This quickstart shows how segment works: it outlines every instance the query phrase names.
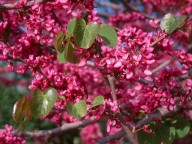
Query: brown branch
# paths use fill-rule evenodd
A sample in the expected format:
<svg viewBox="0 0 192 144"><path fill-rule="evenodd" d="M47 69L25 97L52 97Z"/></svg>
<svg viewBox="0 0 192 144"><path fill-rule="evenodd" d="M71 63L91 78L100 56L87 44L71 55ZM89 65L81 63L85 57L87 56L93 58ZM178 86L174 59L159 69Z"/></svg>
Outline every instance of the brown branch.
<svg viewBox="0 0 192 144"><path fill-rule="evenodd" d="M130 129L131 126L126 124L123 120L123 119L120 112L119 108L118 106L118 110L117 117L119 118L121 125L123 129L127 135L130 141L134 144L138 144L138 142L136 138ZM112 94L113 101L117 101L116 93L115 92L115 88L114 77L110 76L112 75L107 75L107 76L111 90L111 94Z"/></svg>
<svg viewBox="0 0 192 144"><path fill-rule="evenodd" d="M187 79L192 78L192 70L191 68L188 72L182 75L175 78L175 79L179 81L183 81Z"/></svg>
<svg viewBox="0 0 192 144"><path fill-rule="evenodd" d="M127 135L130 141L134 144L138 144L138 141L134 134L131 130L131 126L126 124L123 120L121 116L120 115L119 119L121 123L121 125L123 128L123 129Z"/></svg>
<svg viewBox="0 0 192 144"><path fill-rule="evenodd" d="M178 104L176 105L175 105L173 110L171 111L167 109L163 108L158 108L158 110L159 112L147 115L147 116L138 122L137 121L136 128L138 129L142 128L144 125L148 124L158 118L158 119L161 118L166 117L166 116L177 112L183 107ZM185 105L191 102L192 102L192 100L188 100L185 102ZM190 99L191 99L192 95L192 92L190 95Z"/></svg>
<svg viewBox="0 0 192 144"><path fill-rule="evenodd" d="M130 5L129 4L126 0L120 0L124 5L127 9L128 10L129 10L143 14L146 18L151 19L156 19L156 18L146 13L139 11L138 8L135 7Z"/></svg>
<svg viewBox="0 0 192 144"><path fill-rule="evenodd" d="M107 75L107 76L111 90L112 97L114 101L117 101L117 96L116 98L115 90L114 77L113 77L109 75Z"/></svg>
<svg viewBox="0 0 192 144"><path fill-rule="evenodd" d="M16 5L13 4L0 4L0 10L8 10L17 9L21 9L14 6ZM22 8L27 9L34 5L34 0L30 1ZM51 1L52 0L36 0L37 2L41 4Z"/></svg>
<svg viewBox="0 0 192 144"><path fill-rule="evenodd" d="M159 109L159 112L150 114L146 116L146 117L139 121L137 123L135 127L135 128L139 129L143 127L143 126L148 124L158 118L158 119L161 118L166 117L166 116L176 112L180 110L182 108L179 106L175 106L173 111L169 111L168 109L162 109L164 108ZM124 130L121 130L119 131L113 135L107 136L108 137L99 138L98 141L100 144L103 144L109 142L113 140L117 140L121 138L126 134ZM186 102L188 103L191 101Z"/></svg>
<svg viewBox="0 0 192 144"><path fill-rule="evenodd" d="M168 65L174 61L174 59L172 58L168 60L167 60L161 64L157 67L152 70L153 75L154 74Z"/></svg>
<svg viewBox="0 0 192 144"><path fill-rule="evenodd" d="M13 134L17 136L31 137L33 138L37 137L52 136L59 134L61 134L61 133L69 130L76 129L80 127L84 127L84 126L88 125L97 121L93 116L92 118L81 121L76 122L72 123L66 123L64 124L60 127L55 128L53 129L47 130L43 130L27 131L25 132L13 131Z"/></svg>
<svg viewBox="0 0 192 144"><path fill-rule="evenodd" d="M51 12L53 16L53 17L59 25L60 26L63 28L62 22L61 22L54 11L54 9L52 9Z"/></svg>
<svg viewBox="0 0 192 144"><path fill-rule="evenodd" d="M95 4L96 2L96 5L103 7L110 7L114 9L115 10L120 10L120 7L116 4L108 2L97 2L96 0Z"/></svg>
<svg viewBox="0 0 192 144"><path fill-rule="evenodd" d="M111 16L110 15L105 13L106 14L102 13L97 13L98 16L103 18L107 19Z"/></svg>
<svg viewBox="0 0 192 144"><path fill-rule="evenodd" d="M161 41L169 35L166 34L164 35L163 35L152 43L150 46L153 47L157 44L159 44L157 43Z"/></svg>
<svg viewBox="0 0 192 144"><path fill-rule="evenodd" d="M113 135L108 136L101 138L100 138L96 141L100 144L104 144L110 142L114 140L118 140L124 136L126 134L124 130L121 130L117 132Z"/></svg>

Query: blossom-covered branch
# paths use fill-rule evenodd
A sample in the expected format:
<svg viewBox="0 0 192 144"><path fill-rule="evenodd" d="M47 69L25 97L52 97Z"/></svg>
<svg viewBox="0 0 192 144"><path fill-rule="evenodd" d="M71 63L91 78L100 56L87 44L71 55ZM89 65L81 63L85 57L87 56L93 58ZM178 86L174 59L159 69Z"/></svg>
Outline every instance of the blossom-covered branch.
<svg viewBox="0 0 192 144"><path fill-rule="evenodd" d="M180 110L183 107L177 106L175 106L173 111L167 110L169 109L165 109L163 108L159 109L159 112L150 114L148 115L146 115L146 117L142 119L135 124L136 125L132 127L134 128L133 130L137 129L141 129L144 125L148 125L149 123L158 119L161 119L167 116L168 115L172 114ZM119 131L113 135L108 136L103 138L98 139L98 143L103 144L107 143L111 141L120 139L121 138L126 134L124 130L121 130ZM187 103L188 103L192 101L188 101ZM132 131L134 132L136 131Z"/></svg>

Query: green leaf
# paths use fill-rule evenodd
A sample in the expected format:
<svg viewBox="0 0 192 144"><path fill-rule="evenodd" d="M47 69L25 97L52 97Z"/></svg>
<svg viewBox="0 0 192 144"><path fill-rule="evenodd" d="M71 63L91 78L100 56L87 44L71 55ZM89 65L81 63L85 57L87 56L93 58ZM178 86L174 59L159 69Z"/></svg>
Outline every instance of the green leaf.
<svg viewBox="0 0 192 144"><path fill-rule="evenodd" d="M175 21L171 21L170 24L170 33L171 33L175 30L185 21L186 17L187 16L181 16L175 19L173 20Z"/></svg>
<svg viewBox="0 0 192 144"><path fill-rule="evenodd" d="M15 104L13 108L13 120L21 125L27 122L24 121L29 121L31 118L30 103L30 99L28 99L24 96L20 98L19 98L17 102Z"/></svg>
<svg viewBox="0 0 192 144"><path fill-rule="evenodd" d="M75 27L76 19L77 18L73 19L68 23L67 29L68 35L69 35L73 36L72 35Z"/></svg>
<svg viewBox="0 0 192 144"><path fill-rule="evenodd" d="M87 25L86 26L86 22L83 19L77 18L75 22L75 25L74 32L73 32L75 40L78 46L82 48L90 48L99 32L99 26L100 28L99 24L98 24L94 22L95 23L91 23Z"/></svg>
<svg viewBox="0 0 192 144"><path fill-rule="evenodd" d="M105 43L111 47L112 47L116 46L117 42L117 34L114 28L110 26L105 24L101 24L100 26L99 35L101 36Z"/></svg>
<svg viewBox="0 0 192 144"><path fill-rule="evenodd" d="M22 112L23 106L25 102L25 96L24 96L20 98L19 98L15 104L14 104L12 116L13 116L13 120L18 123L21 123L22 121L22 115L23 117Z"/></svg>
<svg viewBox="0 0 192 144"><path fill-rule="evenodd" d="M58 61L61 63L66 63L66 61L64 57L64 53L66 53L64 51L61 53L58 52L57 57Z"/></svg>
<svg viewBox="0 0 192 144"><path fill-rule="evenodd" d="M54 40L53 45L58 52L62 53L63 50L62 45L63 40L65 36L65 33L63 31L59 31L56 35Z"/></svg>
<svg viewBox="0 0 192 144"><path fill-rule="evenodd" d="M31 103L30 99L25 98L25 101L22 108L22 113L26 118L27 120L31 119L31 114L30 105L30 101Z"/></svg>
<svg viewBox="0 0 192 144"><path fill-rule="evenodd" d="M169 127L162 124L151 124L149 128L154 132L153 134L149 134L143 131L142 130L137 133L137 137L140 144L160 144L161 142L165 142L167 144L171 144L171 143L175 137L175 128L173 127Z"/></svg>
<svg viewBox="0 0 192 144"><path fill-rule="evenodd" d="M71 34L67 34L65 38L65 40L66 40L70 39L73 35L73 33L69 33Z"/></svg>
<svg viewBox="0 0 192 144"><path fill-rule="evenodd" d="M178 16L180 17L176 18L175 22L177 27L180 25L186 20L187 16L183 15L184 16Z"/></svg>
<svg viewBox="0 0 192 144"><path fill-rule="evenodd" d="M67 102L67 109L68 113L77 118L80 118L86 115L87 111L87 106L85 101L84 100L80 100L80 101L73 105L71 102Z"/></svg>
<svg viewBox="0 0 192 144"><path fill-rule="evenodd" d="M174 31L185 21L186 17L187 16L181 16L175 19L174 15L170 13L169 13L165 15L161 21L160 26L163 31L164 29L167 34L170 34Z"/></svg>
<svg viewBox="0 0 192 144"><path fill-rule="evenodd" d="M171 32L170 28L171 29L170 23L174 21L175 19L173 14L169 13L167 14L163 17L163 18L160 23L160 26L163 31L164 29L166 33L170 34Z"/></svg>
<svg viewBox="0 0 192 144"><path fill-rule="evenodd" d="M48 88L48 89L44 91L46 92L40 91L42 90L36 89L34 90L32 95L30 107L31 109L32 115L36 118L47 116L49 112L50 112L56 101L58 97L57 92L56 90L52 88Z"/></svg>
<svg viewBox="0 0 192 144"><path fill-rule="evenodd" d="M101 105L104 101L104 97L102 96L98 96L94 98L92 105L92 107L95 107Z"/></svg>
<svg viewBox="0 0 192 144"><path fill-rule="evenodd" d="M75 48L72 42L70 42L70 38L67 42L67 43L64 49L64 59L69 62L73 63L77 63L78 61L78 56L74 55L73 53L75 50Z"/></svg>
<svg viewBox="0 0 192 144"><path fill-rule="evenodd" d="M189 133L190 129L190 124L188 120L183 118L184 117L179 116L181 117L177 117L176 119L176 123L173 124L173 126L174 126L176 130L176 134L177 138L183 138L184 137Z"/></svg>
<svg viewBox="0 0 192 144"><path fill-rule="evenodd" d="M58 53L57 58L60 63L66 63L67 61L71 63L77 63L78 61L78 56L74 55L73 53L75 50L75 48L72 42L71 43L69 38L66 44L63 52L62 53Z"/></svg>
<svg viewBox="0 0 192 144"><path fill-rule="evenodd" d="M72 102L68 101L66 107L69 114L73 115L73 112L74 106Z"/></svg>

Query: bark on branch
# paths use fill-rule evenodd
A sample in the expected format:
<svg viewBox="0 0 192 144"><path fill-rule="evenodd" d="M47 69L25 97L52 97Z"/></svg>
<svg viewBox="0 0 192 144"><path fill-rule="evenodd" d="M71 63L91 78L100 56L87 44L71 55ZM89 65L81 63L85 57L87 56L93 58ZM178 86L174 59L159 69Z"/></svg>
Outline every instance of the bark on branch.
<svg viewBox="0 0 192 144"><path fill-rule="evenodd" d="M12 4L0 4L0 10L8 10L19 9L21 9L14 6L16 5ZM22 8L27 9L34 5L34 0L30 1ZM41 4L51 1L52 0L37 0L35 1Z"/></svg>
<svg viewBox="0 0 192 144"><path fill-rule="evenodd" d="M93 116L92 118L81 121L76 122L72 123L66 123L64 124L60 127L59 127L52 129L48 130L44 130L28 131L24 132L14 131L13 134L17 136L31 137L33 138L37 137L52 136L56 135L69 130L76 129L80 127L84 127L84 126L88 125L97 121Z"/></svg>

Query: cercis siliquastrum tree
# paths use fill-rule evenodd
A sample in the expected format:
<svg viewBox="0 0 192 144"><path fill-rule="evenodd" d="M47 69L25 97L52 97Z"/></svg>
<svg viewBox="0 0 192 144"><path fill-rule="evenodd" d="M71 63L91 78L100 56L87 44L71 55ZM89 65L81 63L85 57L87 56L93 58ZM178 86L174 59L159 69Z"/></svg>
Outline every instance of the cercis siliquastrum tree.
<svg viewBox="0 0 192 144"><path fill-rule="evenodd" d="M29 74L31 77L24 82L32 93L18 99L13 108L13 120L18 124L21 131L16 131L10 126L6 125L4 130L0 130L0 141L7 143L26 143L25 137L37 138L40 137L45 141L68 130L84 127L80 134L82 142L87 144L104 143L113 143L115 139L119 142L123 141L122 137L127 136L130 141L134 144L147 143L145 144L172 143L173 139L185 137L190 131L191 108L192 66L191 42L192 38L191 22L192 4L190 0L178 1L166 0L161 2L149 0L132 1L121 0L117 2L111 2L87 0L37 0L33 1L21 0L16 1L4 0L0 2L0 60L7 65L1 68L1 73L8 73ZM25 131L26 124L33 118L40 118L43 120L48 120L58 125L58 127L53 129L33 131ZM102 132L99 123L105 123L106 130ZM105 11L109 10L109 14L103 12L101 7L105 7ZM5 83L6 81L4 77L0 77Z"/></svg>

